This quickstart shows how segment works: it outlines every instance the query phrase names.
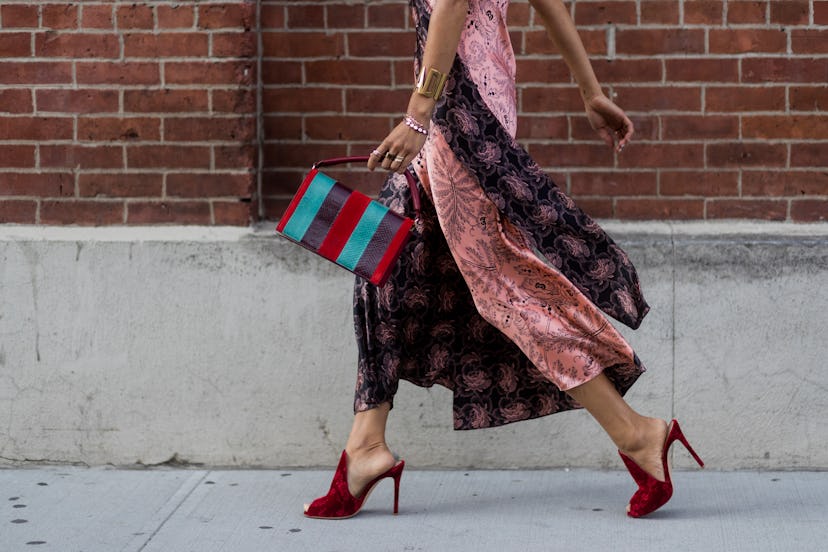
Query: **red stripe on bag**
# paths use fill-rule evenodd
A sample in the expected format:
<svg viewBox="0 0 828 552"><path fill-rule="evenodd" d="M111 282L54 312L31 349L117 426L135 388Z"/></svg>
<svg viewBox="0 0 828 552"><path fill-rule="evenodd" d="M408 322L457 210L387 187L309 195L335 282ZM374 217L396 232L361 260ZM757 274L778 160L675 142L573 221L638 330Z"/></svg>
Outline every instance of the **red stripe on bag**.
<svg viewBox="0 0 828 552"><path fill-rule="evenodd" d="M329 230L325 239L318 249L318 253L327 259L335 261L338 257L358 223L371 199L367 196L358 192L353 192L343 206L339 214Z"/></svg>
<svg viewBox="0 0 828 552"><path fill-rule="evenodd" d="M288 207L282 216L277 226L277 231L281 233L300 202L310 184L315 177L319 169L314 168L308 173L297 191Z"/></svg>
<svg viewBox="0 0 828 552"><path fill-rule="evenodd" d="M398 257L401 250L410 236L410 230L414 222L410 219L404 219L398 231L394 237L384 255L370 279L370 281L378 286L384 285L390 275L393 264Z"/></svg>

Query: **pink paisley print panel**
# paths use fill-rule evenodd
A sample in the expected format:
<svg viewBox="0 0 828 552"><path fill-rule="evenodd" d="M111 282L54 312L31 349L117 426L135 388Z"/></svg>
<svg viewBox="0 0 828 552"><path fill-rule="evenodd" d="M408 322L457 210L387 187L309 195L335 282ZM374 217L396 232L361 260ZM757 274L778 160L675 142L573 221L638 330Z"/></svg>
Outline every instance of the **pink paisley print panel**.
<svg viewBox="0 0 828 552"><path fill-rule="evenodd" d="M476 306L481 316L511 339L543 374L563 391L591 380L609 366L634 364L634 351L597 307L564 276L533 253L516 227L500 215L497 208L488 198L476 179L455 156L439 131L435 127L429 140L426 155L432 197L440 224L454 258L470 290ZM468 374L466 384L471 388L487 384L486 374ZM580 244L575 240L565 246L577 251Z"/></svg>

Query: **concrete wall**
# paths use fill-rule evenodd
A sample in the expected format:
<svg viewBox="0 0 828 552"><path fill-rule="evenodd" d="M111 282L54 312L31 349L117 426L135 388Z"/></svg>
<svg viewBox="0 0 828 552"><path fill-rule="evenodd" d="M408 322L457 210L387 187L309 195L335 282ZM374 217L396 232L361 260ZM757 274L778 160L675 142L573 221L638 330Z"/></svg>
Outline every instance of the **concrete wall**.
<svg viewBox="0 0 828 552"><path fill-rule="evenodd" d="M271 234L271 229L153 227L91 229L0 226L0 462L38 461L127 464L175 461L222 465L293 467L331 465L336 461L350 426L356 352L351 329L351 276ZM627 395L634 406L655 416L677 417L711 468L828 468L828 370L825 326L828 322L828 225L725 223L607 223L607 227L637 263L652 311L639 331L624 331L650 370ZM415 467L619 467L618 457L608 440L585 412L566 413L496 429L456 433L451 428L451 395L443 388L426 390L402 383L390 424L389 443ZM688 465L689 456L681 452L677 464Z"/></svg>

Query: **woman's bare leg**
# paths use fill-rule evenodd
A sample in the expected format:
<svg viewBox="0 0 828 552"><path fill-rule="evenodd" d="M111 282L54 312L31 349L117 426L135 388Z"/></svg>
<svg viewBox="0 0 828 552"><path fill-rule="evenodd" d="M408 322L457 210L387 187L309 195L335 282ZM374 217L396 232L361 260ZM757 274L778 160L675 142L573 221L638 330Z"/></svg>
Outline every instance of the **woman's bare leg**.
<svg viewBox="0 0 828 552"><path fill-rule="evenodd" d="M385 435L387 420L390 409L390 403L382 403L378 407L355 414L351 431L345 448L348 458L348 482L351 493L356 496L361 492L365 485L377 476L391 468L397 462L386 444Z"/></svg>
<svg viewBox="0 0 828 552"><path fill-rule="evenodd" d="M567 391L567 393L580 403L595 419L602 427L620 450L635 461L638 465L657 479L663 481L665 477L661 461L662 450L667 434L667 425L665 421L640 415L631 408L603 373L588 382Z"/></svg>

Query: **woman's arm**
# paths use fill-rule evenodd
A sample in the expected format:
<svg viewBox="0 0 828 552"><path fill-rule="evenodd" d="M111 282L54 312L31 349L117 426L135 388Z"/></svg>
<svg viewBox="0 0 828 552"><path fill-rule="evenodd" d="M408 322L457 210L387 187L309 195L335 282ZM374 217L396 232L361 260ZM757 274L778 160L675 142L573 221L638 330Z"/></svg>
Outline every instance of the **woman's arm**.
<svg viewBox="0 0 828 552"><path fill-rule="evenodd" d="M568 10L561 0L528 0L544 21L548 34L560 52L577 82L591 125L611 147L618 139L616 149L620 152L629 141L634 131L633 124L620 108L613 103L603 94L588 57Z"/></svg>
<svg viewBox="0 0 828 552"><path fill-rule="evenodd" d="M428 35L421 65L427 70L433 68L442 73L448 73L452 66L468 11L468 0L439 0L431 15ZM402 173L425 143L425 136L401 122L394 128L377 149L381 154L390 153L397 158L404 157L400 162L393 162L393 157L379 157L372 154L367 167L373 170L376 166ZM414 91L409 101L407 113L427 129L436 104L436 100L425 96Z"/></svg>

